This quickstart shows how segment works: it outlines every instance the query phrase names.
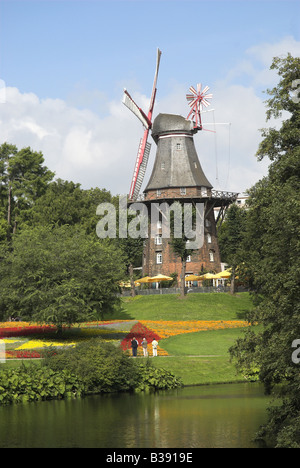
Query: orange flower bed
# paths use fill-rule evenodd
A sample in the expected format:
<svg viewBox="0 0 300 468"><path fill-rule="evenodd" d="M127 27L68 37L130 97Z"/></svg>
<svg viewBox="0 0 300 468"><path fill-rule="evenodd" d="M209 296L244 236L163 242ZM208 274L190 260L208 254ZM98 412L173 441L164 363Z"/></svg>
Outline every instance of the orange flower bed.
<svg viewBox="0 0 300 468"><path fill-rule="evenodd" d="M249 323L245 321L147 321L141 320L140 322L145 326L151 330L155 332L163 339L180 334L186 333L190 333L202 331L215 330L231 328L238 328L245 327L249 326Z"/></svg>

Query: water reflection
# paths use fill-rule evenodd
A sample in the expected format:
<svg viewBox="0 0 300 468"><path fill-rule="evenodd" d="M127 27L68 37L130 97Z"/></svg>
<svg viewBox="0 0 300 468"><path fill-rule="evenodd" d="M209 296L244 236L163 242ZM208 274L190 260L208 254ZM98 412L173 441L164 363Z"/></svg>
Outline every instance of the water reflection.
<svg viewBox="0 0 300 468"><path fill-rule="evenodd" d="M259 426L265 421L267 400L258 384L233 384L201 387L191 387L178 390L149 395L141 394L136 395L126 394L95 396L76 401L57 401L35 404L17 405L0 408L0 447L69 447L134 448L167 448L230 447L242 448L256 446L251 440Z"/></svg>

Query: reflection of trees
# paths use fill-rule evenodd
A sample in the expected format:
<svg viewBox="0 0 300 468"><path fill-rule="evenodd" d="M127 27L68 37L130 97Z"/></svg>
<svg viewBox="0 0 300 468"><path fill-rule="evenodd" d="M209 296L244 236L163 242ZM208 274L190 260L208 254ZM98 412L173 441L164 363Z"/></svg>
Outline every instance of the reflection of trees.
<svg viewBox="0 0 300 468"><path fill-rule="evenodd" d="M15 446L45 447L146 448L249 447L251 438L264 418L267 398L256 392L259 386L240 385L220 386L213 394L213 387L196 387L150 394L113 394L87 397L83 399L45 402L39 404L15 405L9 408L0 408L0 421L1 447L10 444L14 441Z"/></svg>

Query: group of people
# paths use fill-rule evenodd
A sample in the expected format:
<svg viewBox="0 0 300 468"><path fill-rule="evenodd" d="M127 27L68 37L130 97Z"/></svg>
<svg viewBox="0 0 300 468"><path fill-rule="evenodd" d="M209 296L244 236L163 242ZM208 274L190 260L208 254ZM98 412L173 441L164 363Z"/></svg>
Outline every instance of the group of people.
<svg viewBox="0 0 300 468"><path fill-rule="evenodd" d="M131 341L132 355L136 357L137 355L137 349L139 345L139 344L136 338L134 336L133 339ZM144 337L141 343L141 344L143 351L144 358L148 356L148 343L146 339ZM157 356L157 352L158 342L154 339L151 344L152 344L152 346L153 356Z"/></svg>

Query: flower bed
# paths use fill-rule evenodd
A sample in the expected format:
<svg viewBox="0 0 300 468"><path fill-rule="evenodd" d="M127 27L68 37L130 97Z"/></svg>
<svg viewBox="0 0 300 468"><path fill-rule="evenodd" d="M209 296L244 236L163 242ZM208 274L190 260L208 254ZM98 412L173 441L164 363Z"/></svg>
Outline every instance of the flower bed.
<svg viewBox="0 0 300 468"><path fill-rule="evenodd" d="M147 348L149 356L152 352L152 346L151 344L154 339L158 341L161 340L161 336L154 331L149 329L143 323L139 322L132 327L130 332L121 343L121 346L124 351L131 349L131 340L135 337L139 344L137 355L139 356L143 354L141 343L144 337L147 340L148 344ZM168 355L168 353L159 346L158 349L158 355Z"/></svg>
<svg viewBox="0 0 300 468"><path fill-rule="evenodd" d="M148 321L124 320L119 321L87 322L69 327L65 327L64 338L59 340L54 337L50 338L49 333L57 332L57 327L53 325L40 325L35 323L19 322L10 322L0 323L0 337L7 345L6 358L20 358L20 359L41 357L40 350L44 348L66 346L73 346L83 340L98 336L107 341L113 342L120 346L124 351L131 350L131 341L134 336L139 343L138 352L139 357L143 355L141 344L143 338L146 338L148 345L148 353L152 356L152 348L151 344L154 338L159 342L158 355L169 355L161 346L159 341L179 334L222 329L244 327L249 326L249 323L244 321ZM16 337L16 340L9 340L10 337Z"/></svg>
<svg viewBox="0 0 300 468"><path fill-rule="evenodd" d="M25 336L36 334L43 334L55 331L57 331L57 327L53 325L41 325L33 323L32 325L27 322L2 322L0 325L0 338L10 337Z"/></svg>
<svg viewBox="0 0 300 468"><path fill-rule="evenodd" d="M31 351L25 350L23 351L13 350L11 351L6 351L6 358L9 359L32 359L41 358L42 356L36 351Z"/></svg>
<svg viewBox="0 0 300 468"><path fill-rule="evenodd" d="M245 321L143 321L142 319L141 324L142 324L149 329L160 335L161 339L165 339L179 334L186 333L190 333L202 331L215 330L231 328L237 328L249 326L249 323Z"/></svg>

